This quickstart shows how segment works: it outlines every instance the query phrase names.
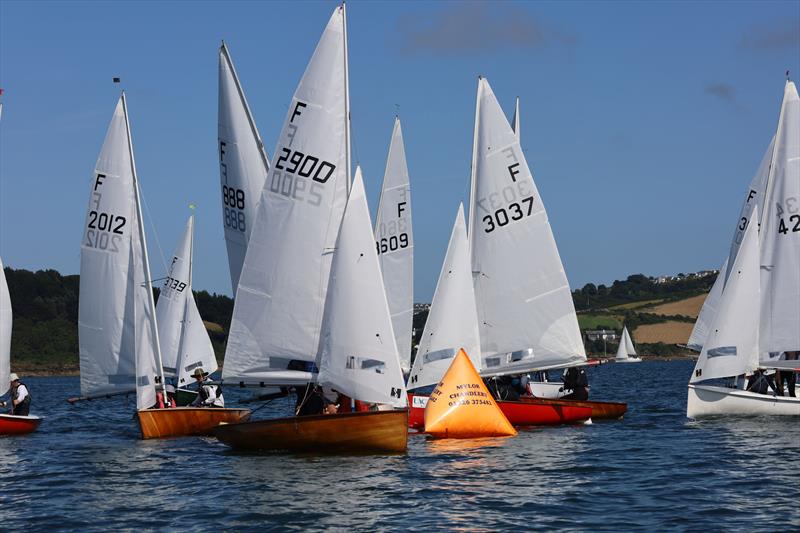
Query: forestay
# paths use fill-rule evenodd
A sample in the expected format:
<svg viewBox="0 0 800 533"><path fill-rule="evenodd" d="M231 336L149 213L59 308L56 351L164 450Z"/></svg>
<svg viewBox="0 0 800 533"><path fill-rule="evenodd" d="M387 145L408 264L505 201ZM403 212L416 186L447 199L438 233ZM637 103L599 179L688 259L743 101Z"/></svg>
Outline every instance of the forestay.
<svg viewBox="0 0 800 533"><path fill-rule="evenodd" d="M332 254L346 201L349 176L347 172L346 89L344 21L343 6L339 6L332 15L291 101L276 149L272 167L262 192L237 292L222 377L239 381L288 384L308 381L311 376L308 372L287 370L290 361L315 362L319 343L319 336Z"/></svg>
<svg viewBox="0 0 800 533"><path fill-rule="evenodd" d="M478 89L473 164L470 223L471 252L483 358L482 375L487 376L566 366L583 362L586 358L569 285L559 255L545 209L520 146L487 81L481 78Z"/></svg>
<svg viewBox="0 0 800 533"><path fill-rule="evenodd" d="M761 288L762 298L760 330L760 359L764 365L774 364L782 352L800 350L800 100L794 82L787 81L776 135L774 152L765 197L763 217L761 221Z"/></svg>
<svg viewBox="0 0 800 533"><path fill-rule="evenodd" d="M10 296L3 266L2 260L0 258L0 396L4 395L9 389L10 361L10 352L12 328L12 310Z"/></svg>
<svg viewBox="0 0 800 533"><path fill-rule="evenodd" d="M413 319L413 241L410 187L400 120L396 118L394 124L378 210L375 231L376 248L382 273L403 371L408 372L410 365Z"/></svg>
<svg viewBox="0 0 800 533"><path fill-rule="evenodd" d="M223 221L232 287L235 294L256 214L257 205L269 168L268 158L227 47L223 41L219 51L218 145L219 152Z"/></svg>
<svg viewBox="0 0 800 533"><path fill-rule="evenodd" d="M111 393L137 390L137 407L146 409L155 403L155 381L158 344L149 273L138 204L138 194L124 93L117 105L96 165L90 188L90 195L81 248L81 259L79 309L79 338L82 394L86 395Z"/></svg>
<svg viewBox="0 0 800 533"><path fill-rule="evenodd" d="M718 310L711 324L710 331L695 367L690 383L711 379L735 376L751 372L758 367L759 326L759 306L755 304L760 299L759 274L759 250L757 225L748 224L741 246L732 266L731 273L720 300ZM758 211L757 206L752 213L756 216Z"/></svg>
<svg viewBox="0 0 800 533"><path fill-rule="evenodd" d="M460 204L428 316L408 382L408 388L418 388L438 383L449 367L459 350L463 348L479 372L481 368L481 353L477 312L470 263L469 246L464 215L463 205Z"/></svg>
<svg viewBox="0 0 800 533"><path fill-rule="evenodd" d="M403 407L407 406L407 398L385 290L374 244L374 238L360 169L357 168L352 189L343 218L334 253L320 342L318 382L359 400Z"/></svg>
<svg viewBox="0 0 800 533"><path fill-rule="evenodd" d="M158 328L165 375L178 378L178 385L184 385L191 381L189 377L195 368L201 367L208 373L214 372L217 368L216 360L211 342L200 317L192 290L194 215L187 222L184 234L173 256L167 277L162 287L156 308Z"/></svg>

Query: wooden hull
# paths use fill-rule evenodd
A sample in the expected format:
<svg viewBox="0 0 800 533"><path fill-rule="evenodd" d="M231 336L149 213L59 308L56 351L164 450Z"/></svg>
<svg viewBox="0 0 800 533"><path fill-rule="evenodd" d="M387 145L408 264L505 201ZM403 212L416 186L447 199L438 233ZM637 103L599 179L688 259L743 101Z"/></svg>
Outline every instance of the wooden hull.
<svg viewBox="0 0 800 533"><path fill-rule="evenodd" d="M249 418L251 412L247 409L178 407L169 409L149 409L136 411L143 439L188 436L211 435L214 428L220 424L241 422Z"/></svg>
<svg viewBox="0 0 800 533"><path fill-rule="evenodd" d="M687 417L692 418L717 415L759 415L800 416L800 398L784 396L774 396L770 394L759 394L742 390L723 387L690 384L688 388L687 411Z"/></svg>
<svg viewBox="0 0 800 533"><path fill-rule="evenodd" d="M515 426L548 425L558 425L582 422L592 417L592 409L587 406L577 405L573 402L553 400L551 405L547 399L535 402L528 402L526 398L525 401L512 402L508 401L497 401L498 405L511 424ZM409 421L409 427L424 432L424 412L428 397L425 395L409 394L409 404L410 408Z"/></svg>
<svg viewBox="0 0 800 533"><path fill-rule="evenodd" d="M519 402L528 403L570 406L583 407L587 407L591 408L591 416L592 420L607 419L619 419L623 417L627 410L627 404L619 402L583 401L560 399L522 398Z"/></svg>
<svg viewBox="0 0 800 533"><path fill-rule="evenodd" d="M408 430L408 410L403 410L387 411L361 412L284 418L223 425L215 428L214 434L220 441L237 450L260 451L295 451L333 453L386 452L405 452L407 448Z"/></svg>
<svg viewBox="0 0 800 533"><path fill-rule="evenodd" d="M30 433L37 429L42 419L36 416L19 416L4 414L0 414L0 436L13 435L18 435Z"/></svg>

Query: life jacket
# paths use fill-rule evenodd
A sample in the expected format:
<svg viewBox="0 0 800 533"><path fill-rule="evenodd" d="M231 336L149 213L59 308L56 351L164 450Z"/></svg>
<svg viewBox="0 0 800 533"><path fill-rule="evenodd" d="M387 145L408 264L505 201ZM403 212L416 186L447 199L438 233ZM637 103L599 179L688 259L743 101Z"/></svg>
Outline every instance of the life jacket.
<svg viewBox="0 0 800 533"><path fill-rule="evenodd" d="M217 399L222 397L222 389L221 385L209 385L201 384L198 391L201 403L205 403L209 396L205 388L206 387L214 387Z"/></svg>
<svg viewBox="0 0 800 533"><path fill-rule="evenodd" d="M13 407L14 414L18 411L23 412L27 414L31 403L31 395L30 390L24 383L20 382L20 383L13 391L12 400L16 401L19 395L19 386L25 386L27 394L24 400L20 403Z"/></svg>

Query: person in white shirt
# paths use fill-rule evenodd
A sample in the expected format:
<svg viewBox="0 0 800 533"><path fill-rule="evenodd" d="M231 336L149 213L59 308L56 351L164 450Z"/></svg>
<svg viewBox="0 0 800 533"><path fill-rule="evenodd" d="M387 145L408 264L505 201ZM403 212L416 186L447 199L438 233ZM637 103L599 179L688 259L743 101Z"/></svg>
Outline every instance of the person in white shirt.
<svg viewBox="0 0 800 533"><path fill-rule="evenodd" d="M206 384L204 379L209 375L200 368L196 368L193 375L198 383L198 396L191 405L195 407L224 407L224 401L220 385Z"/></svg>
<svg viewBox="0 0 800 533"><path fill-rule="evenodd" d="M11 373L9 378L10 384L10 392L12 403L12 407L11 414L18 416L28 416L30 408L31 398L30 394L26 386L20 380L16 373Z"/></svg>

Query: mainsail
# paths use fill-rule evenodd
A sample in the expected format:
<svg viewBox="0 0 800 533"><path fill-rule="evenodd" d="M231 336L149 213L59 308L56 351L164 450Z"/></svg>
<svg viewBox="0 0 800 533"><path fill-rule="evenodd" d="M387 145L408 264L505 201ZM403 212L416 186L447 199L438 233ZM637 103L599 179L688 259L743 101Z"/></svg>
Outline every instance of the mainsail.
<svg viewBox="0 0 800 533"><path fill-rule="evenodd" d="M235 294L256 214L257 204L266 179L269 167L268 157L247 102L227 45L223 42L219 51L218 147L219 152L223 221L232 286Z"/></svg>
<svg viewBox="0 0 800 533"><path fill-rule="evenodd" d="M466 352L477 370L481 371L481 352L477 312L470 263L469 246L464 215L463 204L459 206L447 250L422 336L417 351L416 357L408 382L408 388L418 388L438 383L447 370L460 348Z"/></svg>
<svg viewBox="0 0 800 533"><path fill-rule="evenodd" d="M330 19L291 101L275 152L272 166L262 192L238 287L227 347L223 375L224 379L243 382L290 384L309 381L314 365L306 364L304 370L296 370L303 362L312 363L316 360L332 255L347 198L349 154L347 115L345 6L338 6Z"/></svg>
<svg viewBox="0 0 800 533"><path fill-rule="evenodd" d="M378 261L361 172L357 168L336 244L331 269L320 342L318 382L359 400L403 407L407 405L407 397L384 286Z"/></svg>
<svg viewBox="0 0 800 533"><path fill-rule="evenodd" d="M569 285L559 255L546 212L518 140L487 81L480 78L478 86L470 212L470 236L473 272L480 328L482 357L482 375L487 376L566 366L583 362L586 358Z"/></svg>
<svg viewBox="0 0 800 533"><path fill-rule="evenodd" d="M81 248L79 315L79 335L81 378L81 390L84 395L136 391L138 409L148 408L155 403L156 364L160 361L158 336L147 256L124 92L118 102L96 165L90 188L90 196Z"/></svg>
<svg viewBox="0 0 800 533"><path fill-rule="evenodd" d="M200 317L192 290L192 270L194 215L187 222L184 234L173 256L166 279L161 289L156 309L158 328L165 375L178 378L178 384L182 385L190 382L189 377L195 368L201 367L208 373L214 372L217 368L216 360L211 342Z"/></svg>
<svg viewBox="0 0 800 533"><path fill-rule="evenodd" d="M10 352L12 328L12 310L10 296L3 266L2 260L0 260L0 396L4 395L9 389L10 361Z"/></svg>
<svg viewBox="0 0 800 533"><path fill-rule="evenodd" d="M399 118L396 118L394 124L375 226L375 241L382 273L403 371L408 372L410 365L413 318L413 241L410 188L402 132Z"/></svg>
<svg viewBox="0 0 800 533"><path fill-rule="evenodd" d="M760 220L761 270L760 358L763 364L773 365L783 352L800 350L800 100L794 83L787 80L775 141L775 145L766 188L763 216Z"/></svg>
<svg viewBox="0 0 800 533"><path fill-rule="evenodd" d="M760 298L759 275L759 250L757 225L748 224L740 249L733 263L730 276L723 292L707 338L695 367L690 383L711 379L735 376L751 372L758 367L758 356L759 336L758 327L760 310L757 304ZM758 207L752 212L757 215Z"/></svg>

